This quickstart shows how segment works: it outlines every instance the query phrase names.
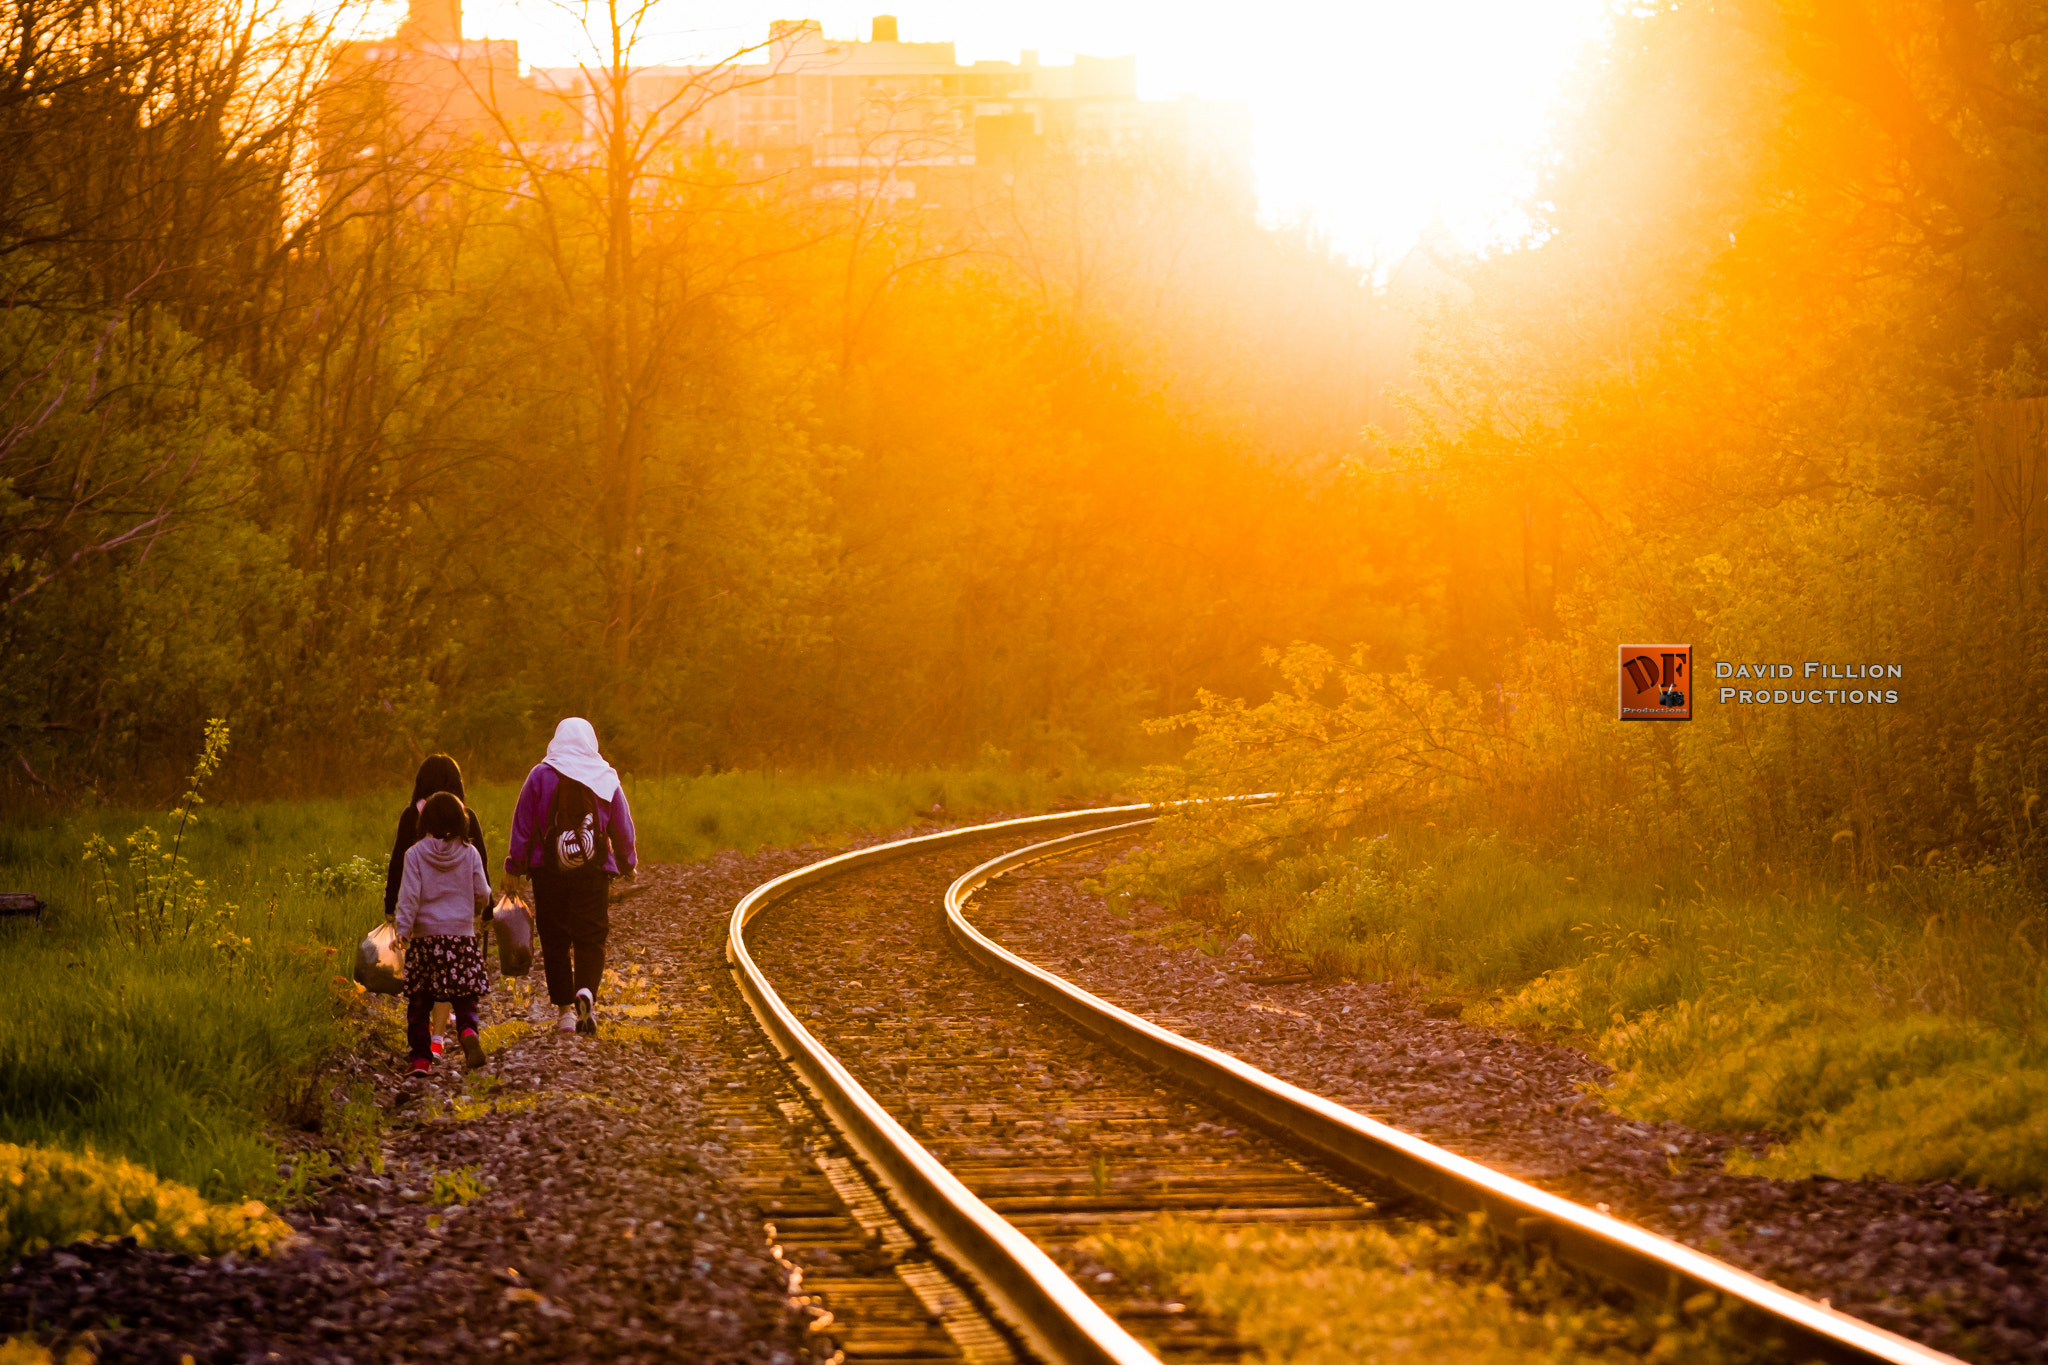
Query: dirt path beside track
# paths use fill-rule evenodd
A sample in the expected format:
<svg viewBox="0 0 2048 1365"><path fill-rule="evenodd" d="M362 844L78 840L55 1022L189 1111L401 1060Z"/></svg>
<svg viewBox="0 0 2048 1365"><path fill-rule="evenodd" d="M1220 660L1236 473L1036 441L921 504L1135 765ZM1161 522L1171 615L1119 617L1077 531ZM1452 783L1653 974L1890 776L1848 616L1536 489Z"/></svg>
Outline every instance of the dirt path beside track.
<svg viewBox="0 0 2048 1365"><path fill-rule="evenodd" d="M116 1243L49 1249L0 1274L0 1335L27 1331L84 1345L105 1360L386 1362L707 1360L779 1365L830 1358L843 1342L863 1347L854 1358L949 1357L951 1341L821 1171L794 1094L733 989L721 954L726 915L747 888L823 850L779 850L644 871L645 891L613 909L612 961L619 981L596 1040L552 1033L544 1001L525 1009L541 975L537 964L525 991L501 987L485 1000L485 1025L508 1042L476 1078L451 1054L425 1082L408 1078L391 1022L330 1083L370 1086L383 1121L383 1173L351 1170L317 1203L288 1213L300 1240L271 1258L188 1258ZM813 1292L820 1273L838 1276L841 1299L859 1306L828 1321ZM778 1244L802 1221L812 1285ZM446 1200L462 1184L468 1203Z"/></svg>

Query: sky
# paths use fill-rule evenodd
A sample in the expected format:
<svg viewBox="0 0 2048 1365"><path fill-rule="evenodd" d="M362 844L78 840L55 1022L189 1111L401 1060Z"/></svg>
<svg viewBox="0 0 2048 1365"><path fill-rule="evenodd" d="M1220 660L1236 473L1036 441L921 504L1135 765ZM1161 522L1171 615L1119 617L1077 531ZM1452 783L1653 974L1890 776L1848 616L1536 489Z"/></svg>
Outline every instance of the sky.
<svg viewBox="0 0 2048 1365"><path fill-rule="evenodd" d="M1245 101L1252 110L1261 210L1274 222L1306 218L1359 261L1397 258L1437 216L1460 241L1476 250L1513 242L1525 228L1515 208L1531 184L1530 157L1546 130L1549 112L1575 66L1604 33L1608 0L1362 0L1344 4L1300 0L1228 5L1205 0L1039 0L1030 6L970 0L893 0L903 40L956 42L959 60L1014 60L1028 47L1053 63L1080 53L1097 56L1137 55L1141 98L1170 99L1184 94ZM865 39L880 5L798 0L663 0L645 48L649 63L722 55L763 39L771 18L818 18L828 37ZM551 0L465 0L466 36L519 39L524 59L546 65L573 60L564 6Z"/></svg>

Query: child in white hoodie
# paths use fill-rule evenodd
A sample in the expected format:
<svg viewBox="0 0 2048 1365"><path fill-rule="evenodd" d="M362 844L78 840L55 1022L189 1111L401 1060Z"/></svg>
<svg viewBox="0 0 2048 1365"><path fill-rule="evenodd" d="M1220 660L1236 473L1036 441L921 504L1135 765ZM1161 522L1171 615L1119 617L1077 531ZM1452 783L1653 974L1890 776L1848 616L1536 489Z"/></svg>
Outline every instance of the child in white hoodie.
<svg viewBox="0 0 2048 1365"><path fill-rule="evenodd" d="M396 935L404 947L409 1044L413 1074L426 1074L432 1067L429 1019L437 1001L451 1002L465 1061L473 1068L486 1061L478 1036L478 1001L490 989L490 975L475 920L490 907L490 888L478 850L467 841L469 815L460 798L445 790L428 797L419 814L420 839L406 852L395 917Z"/></svg>

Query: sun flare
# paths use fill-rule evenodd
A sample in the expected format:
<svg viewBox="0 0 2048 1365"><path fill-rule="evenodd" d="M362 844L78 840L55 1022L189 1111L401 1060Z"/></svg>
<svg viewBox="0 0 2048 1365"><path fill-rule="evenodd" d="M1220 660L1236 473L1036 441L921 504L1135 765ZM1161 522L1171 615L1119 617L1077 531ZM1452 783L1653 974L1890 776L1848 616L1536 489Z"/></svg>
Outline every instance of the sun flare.
<svg viewBox="0 0 2048 1365"><path fill-rule="evenodd" d="M1306 218L1358 259L1399 255L1436 216L1468 247L1514 239L1525 226L1517 207L1532 185L1531 159L1545 133L1547 117L1576 63L1606 30L1606 0L1473 0L1441 5L1339 4L1294 0L1257 9L1214 3L1169 5L1160 0L1057 0L1027 9L961 0L914 0L893 6L905 40L956 42L960 60L1015 60L1027 49L1056 64L1075 54L1137 57L1140 96L1242 101L1251 111L1260 206L1272 221ZM819 19L828 37L866 39L883 0L806 4L801 15L781 0L724 0L659 12L646 48L652 61L714 59L758 42L776 19ZM535 0L470 0L468 35L516 38L530 62L573 61L578 34L565 9Z"/></svg>

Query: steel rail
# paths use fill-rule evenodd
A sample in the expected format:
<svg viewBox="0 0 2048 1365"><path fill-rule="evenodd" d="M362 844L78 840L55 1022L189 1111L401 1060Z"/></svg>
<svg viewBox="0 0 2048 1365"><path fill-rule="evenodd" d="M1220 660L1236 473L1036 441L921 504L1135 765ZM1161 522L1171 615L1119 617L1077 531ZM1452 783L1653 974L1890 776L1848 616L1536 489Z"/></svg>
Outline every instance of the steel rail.
<svg viewBox="0 0 2048 1365"><path fill-rule="evenodd" d="M948 925L957 943L978 963L1102 1039L1348 1175L1392 1183L1449 1212L1481 1212L1496 1232L1657 1300L1686 1298L1704 1291L1734 1299L1752 1324L1783 1336L1795 1359L1898 1365L1963 1365L1952 1357L1812 1300L1667 1238L1558 1197L1267 1074L1236 1057L1162 1028L1010 953L967 922L963 907L975 891L1002 873L1144 827L1153 817L1067 836L1004 853L961 875L945 894Z"/></svg>
<svg viewBox="0 0 2048 1365"><path fill-rule="evenodd" d="M774 902L803 887L859 867L1005 832L1046 829L1154 809L1149 806L1124 806L1025 818L957 829L853 851L800 868L755 888L737 904L730 919L726 951L742 994L757 1019L851 1145L938 1249L972 1276L994 1310L1043 1359L1056 1365L1159 1365L1155 1357L1096 1304L1039 1248L979 1199L888 1114L795 1016L750 956L743 935L748 922Z"/></svg>

